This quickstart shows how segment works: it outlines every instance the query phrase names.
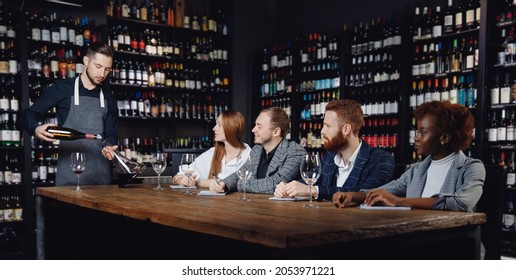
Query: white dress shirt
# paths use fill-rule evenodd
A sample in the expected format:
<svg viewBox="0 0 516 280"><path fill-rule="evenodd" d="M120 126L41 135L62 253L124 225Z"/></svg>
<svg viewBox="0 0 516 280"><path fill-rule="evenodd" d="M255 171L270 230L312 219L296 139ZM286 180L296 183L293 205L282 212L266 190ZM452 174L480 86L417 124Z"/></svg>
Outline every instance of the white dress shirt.
<svg viewBox="0 0 516 280"><path fill-rule="evenodd" d="M214 146L197 157L193 164L195 167L195 172L192 174L197 176L195 180L201 180L208 179L215 148ZM225 156L222 160L221 170L218 176L219 179L223 179L233 173L243 165L249 156L251 149L248 144L244 143L245 149L242 151L240 161L237 157L226 163ZM178 174L183 174L180 166Z"/></svg>

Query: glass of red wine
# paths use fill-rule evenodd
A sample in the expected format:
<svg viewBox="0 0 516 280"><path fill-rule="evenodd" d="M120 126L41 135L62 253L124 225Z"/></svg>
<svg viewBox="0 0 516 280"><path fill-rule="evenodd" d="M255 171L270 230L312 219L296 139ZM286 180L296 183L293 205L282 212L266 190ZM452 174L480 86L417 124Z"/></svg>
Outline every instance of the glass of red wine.
<svg viewBox="0 0 516 280"><path fill-rule="evenodd" d="M74 173L77 174L77 186L75 190L75 191L79 192L82 191L79 185L79 180L80 174L84 171L86 163L85 153L79 152L72 152L71 154L70 161L70 165Z"/></svg>

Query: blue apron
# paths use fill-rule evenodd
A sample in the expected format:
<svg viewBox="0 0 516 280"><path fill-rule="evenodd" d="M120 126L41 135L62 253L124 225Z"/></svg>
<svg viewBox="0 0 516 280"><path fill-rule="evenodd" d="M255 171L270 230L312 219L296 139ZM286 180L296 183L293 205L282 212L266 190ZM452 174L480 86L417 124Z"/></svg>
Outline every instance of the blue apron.
<svg viewBox="0 0 516 280"><path fill-rule="evenodd" d="M86 167L84 171L80 176L80 185L97 185L110 184L112 176L111 171L111 163L102 155L101 151L103 146L101 140L81 139L70 141L60 141L59 148L59 154L56 177L56 186L77 185L77 176L72 170L70 164L70 156L72 152L82 152L86 153ZM80 98L80 107L79 104L79 77L75 79L74 94L71 101L70 111L63 125L63 126L73 128L85 133L103 134L107 111L103 93L101 88L99 98L90 97L84 96Z"/></svg>

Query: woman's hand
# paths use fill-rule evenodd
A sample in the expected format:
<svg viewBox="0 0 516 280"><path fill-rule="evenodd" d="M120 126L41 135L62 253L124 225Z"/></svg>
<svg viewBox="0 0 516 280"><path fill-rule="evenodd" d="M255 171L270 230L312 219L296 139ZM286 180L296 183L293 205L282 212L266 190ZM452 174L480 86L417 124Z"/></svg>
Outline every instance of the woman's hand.
<svg viewBox="0 0 516 280"><path fill-rule="evenodd" d="M373 189L368 192L365 200L365 204L370 205L368 206L376 205L399 206L399 204L401 200L402 199L398 197L383 189Z"/></svg>
<svg viewBox="0 0 516 280"><path fill-rule="evenodd" d="M196 183L195 178L197 177L196 175L192 175L189 180L186 175L180 174L178 174L173 177L173 182L174 184L186 186L191 187L196 185Z"/></svg>

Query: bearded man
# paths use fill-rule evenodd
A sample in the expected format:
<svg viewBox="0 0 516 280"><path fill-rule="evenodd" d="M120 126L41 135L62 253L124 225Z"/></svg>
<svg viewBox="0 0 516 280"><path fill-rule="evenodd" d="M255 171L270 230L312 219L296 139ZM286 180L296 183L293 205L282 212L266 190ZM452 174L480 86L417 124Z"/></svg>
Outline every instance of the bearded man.
<svg viewBox="0 0 516 280"><path fill-rule="evenodd" d="M332 100L327 105L321 133L324 140L324 148L326 152L322 161L322 172L310 195L309 186L299 181L292 181L288 183L281 182L276 187L274 194L277 197L313 196L320 201L331 201L333 193L341 191L357 191L361 189L370 189L378 187L390 181L395 169L394 159L390 154L381 149L372 147L358 137L363 120L363 114L359 103L349 99Z"/></svg>

